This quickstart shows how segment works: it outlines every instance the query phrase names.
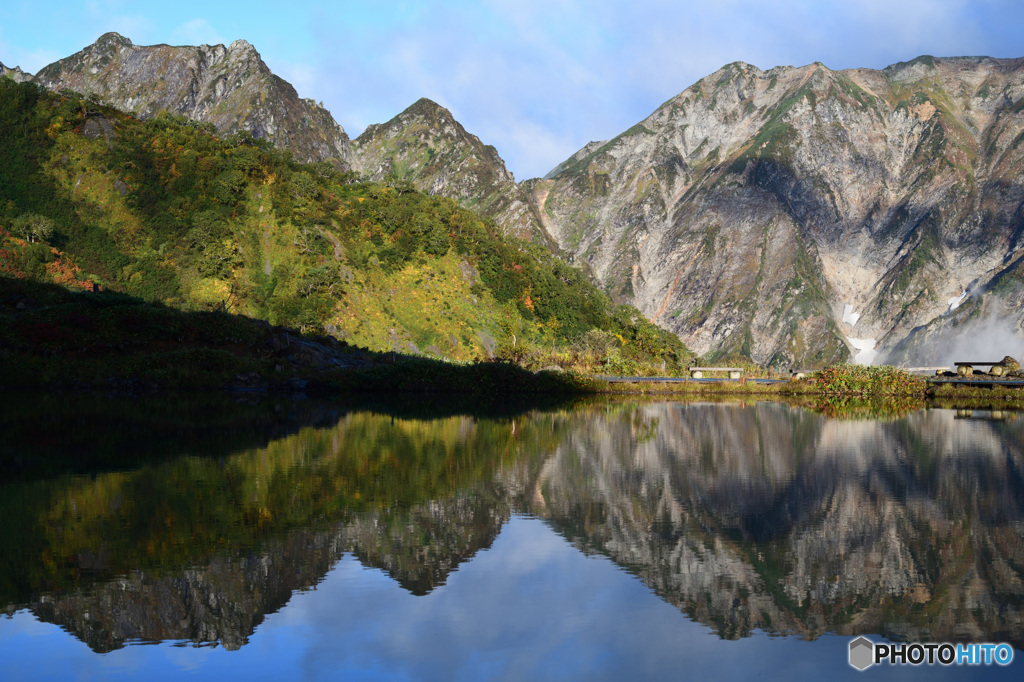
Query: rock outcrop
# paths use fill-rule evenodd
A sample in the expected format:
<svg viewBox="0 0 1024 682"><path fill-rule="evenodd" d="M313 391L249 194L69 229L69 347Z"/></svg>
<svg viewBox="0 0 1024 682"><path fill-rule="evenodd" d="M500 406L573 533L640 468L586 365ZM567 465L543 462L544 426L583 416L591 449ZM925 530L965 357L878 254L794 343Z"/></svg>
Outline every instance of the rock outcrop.
<svg viewBox="0 0 1024 682"><path fill-rule="evenodd" d="M505 232L552 246L524 190L518 185L494 147L484 144L454 119L448 110L425 98L418 101L387 123L372 125L353 143L327 110L312 100L299 98L293 87L270 71L252 45L241 39L227 46L137 46L118 33L108 33L83 51L43 68L36 77L0 65L0 75L19 81L32 80L53 91L68 89L97 98L104 103L145 118L165 111L214 125L220 135L244 130L293 152L296 159L306 162L331 161L341 167L352 167L371 180L408 180L419 190L454 199L496 221Z"/></svg>

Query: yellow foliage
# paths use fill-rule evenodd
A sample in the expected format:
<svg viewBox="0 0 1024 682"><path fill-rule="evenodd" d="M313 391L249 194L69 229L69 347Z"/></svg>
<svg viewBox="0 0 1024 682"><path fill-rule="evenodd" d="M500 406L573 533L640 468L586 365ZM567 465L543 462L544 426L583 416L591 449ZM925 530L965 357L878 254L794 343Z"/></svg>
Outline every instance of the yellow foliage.
<svg viewBox="0 0 1024 682"><path fill-rule="evenodd" d="M228 299L230 292L230 287L228 282L215 278L202 278L197 281L190 292L192 297L199 303L208 304L217 304Z"/></svg>

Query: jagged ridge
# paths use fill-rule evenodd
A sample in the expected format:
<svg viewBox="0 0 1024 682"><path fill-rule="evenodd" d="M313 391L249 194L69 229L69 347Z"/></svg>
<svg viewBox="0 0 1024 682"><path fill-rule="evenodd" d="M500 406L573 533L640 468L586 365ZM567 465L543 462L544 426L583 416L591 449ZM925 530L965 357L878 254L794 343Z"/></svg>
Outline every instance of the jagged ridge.
<svg viewBox="0 0 1024 682"><path fill-rule="evenodd" d="M332 160L341 165L348 164L348 136L326 109L309 99L301 99L291 85L271 72L255 49L244 40L237 40L229 46L136 46L128 39L116 33L108 33L78 53L44 67L36 76L38 83L54 91L66 89L97 97L101 102L146 118L164 111L185 116L194 120L213 123L220 134L229 134L244 130L292 151L297 159L304 162Z"/></svg>

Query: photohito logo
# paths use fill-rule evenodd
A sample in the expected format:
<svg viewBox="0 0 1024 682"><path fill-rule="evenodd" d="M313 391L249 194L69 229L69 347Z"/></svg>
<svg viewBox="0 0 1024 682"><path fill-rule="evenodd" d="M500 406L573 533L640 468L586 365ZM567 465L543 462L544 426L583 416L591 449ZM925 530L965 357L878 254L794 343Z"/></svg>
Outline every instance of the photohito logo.
<svg viewBox="0 0 1024 682"><path fill-rule="evenodd" d="M849 664L861 672L874 664L886 662L892 665L905 665L938 664L946 666L951 665L1010 665L1015 654L1011 645L1004 643L995 644L991 643L957 644L946 643L876 644L862 635L849 643Z"/></svg>

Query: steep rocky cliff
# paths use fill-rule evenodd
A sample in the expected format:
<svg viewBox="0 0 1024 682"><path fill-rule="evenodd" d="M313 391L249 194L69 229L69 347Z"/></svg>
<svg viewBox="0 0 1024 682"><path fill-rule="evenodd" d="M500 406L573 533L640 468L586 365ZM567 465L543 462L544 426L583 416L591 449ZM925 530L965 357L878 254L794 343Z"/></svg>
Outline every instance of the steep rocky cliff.
<svg viewBox="0 0 1024 682"><path fill-rule="evenodd" d="M424 97L385 124L369 126L352 144L354 168L373 180L382 180L389 176L408 181L422 191L451 198L495 220L507 233L544 243L548 241L526 194L518 185L493 146L485 145L454 119L449 110Z"/></svg>
<svg viewBox="0 0 1024 682"><path fill-rule="evenodd" d="M347 134L326 109L312 100L300 98L292 86L271 72L252 45L243 40L234 41L230 46L136 46L128 39L116 33L108 33L78 53L44 67L35 77L38 83L54 91L65 89L93 95L104 103L145 118L165 111L199 121L212 123L221 135L248 130L255 137L268 139L278 147L290 149L301 162L330 160L346 165L349 151Z"/></svg>
<svg viewBox="0 0 1024 682"><path fill-rule="evenodd" d="M35 76L1 66L0 75L19 81L32 80L54 91L65 89L96 96L101 102L146 118L165 111L214 125L221 135L246 130L293 152L298 160L309 162L328 160L356 170L375 181L391 177L412 182L419 190L454 199L497 221L505 232L554 246L543 230L525 191L519 187L494 147L484 144L456 121L448 110L427 99L421 99L387 123L371 125L354 143L326 109L309 99L301 99L291 85L271 72L253 47L242 39L227 46L138 46L116 33L108 33L80 52L45 67Z"/></svg>
<svg viewBox="0 0 1024 682"><path fill-rule="evenodd" d="M576 262L587 262L611 295L632 303L699 352L740 351L771 365L816 364L843 359L877 343L877 350L892 350L914 330L957 307L966 292L1000 298L1009 324L1020 329L1024 309L1012 293L1019 290L1024 226L1024 60L924 57L881 70L833 71L820 64L764 70L742 63L730 64L683 91L637 125L608 142L587 145L543 179L527 185L552 237Z"/></svg>

